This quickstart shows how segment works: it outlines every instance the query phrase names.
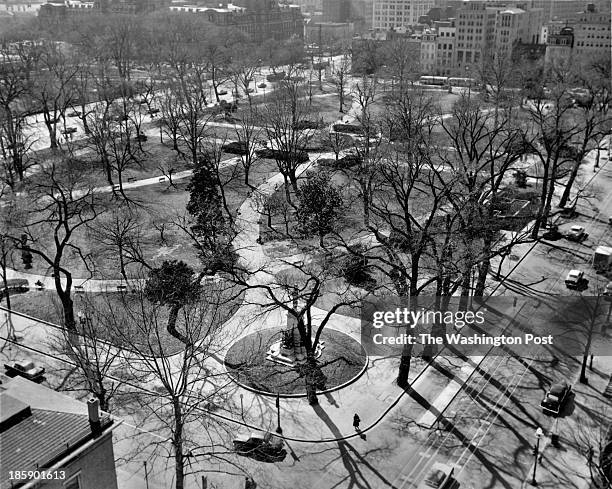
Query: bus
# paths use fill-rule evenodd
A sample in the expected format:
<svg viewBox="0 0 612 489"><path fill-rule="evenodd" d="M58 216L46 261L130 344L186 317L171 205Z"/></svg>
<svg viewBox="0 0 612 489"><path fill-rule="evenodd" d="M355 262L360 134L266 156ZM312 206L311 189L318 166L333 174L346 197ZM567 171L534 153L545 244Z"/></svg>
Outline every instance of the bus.
<svg viewBox="0 0 612 489"><path fill-rule="evenodd" d="M475 88L476 86L476 80L472 78L462 78L450 77L452 78L448 78L448 83L450 86L465 87L470 87Z"/></svg>
<svg viewBox="0 0 612 489"><path fill-rule="evenodd" d="M448 77L440 76L421 76L419 80L420 84L425 85L430 85L443 86L447 85L448 81Z"/></svg>

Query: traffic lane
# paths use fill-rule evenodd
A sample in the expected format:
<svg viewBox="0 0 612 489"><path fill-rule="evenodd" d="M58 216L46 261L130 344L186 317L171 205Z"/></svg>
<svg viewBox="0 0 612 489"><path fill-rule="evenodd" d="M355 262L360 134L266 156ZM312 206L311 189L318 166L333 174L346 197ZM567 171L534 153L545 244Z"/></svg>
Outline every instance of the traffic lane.
<svg viewBox="0 0 612 489"><path fill-rule="evenodd" d="M567 273L573 269L584 270L588 287L587 291L595 292L601 289L601 283L607 281L606 276L596 274L592 267L592 256L596 247L603 244L608 245L612 244L612 229L607 218L612 215L612 166L606 162L590 182L585 183L576 207L577 215L571 218L558 217L557 222L561 233L567 232L574 225L583 226L588 236L579 242L569 240L563 237L554 241L541 239L502 284L506 295L513 294L537 295L544 292L573 295L576 291L568 290L564 282Z"/></svg>

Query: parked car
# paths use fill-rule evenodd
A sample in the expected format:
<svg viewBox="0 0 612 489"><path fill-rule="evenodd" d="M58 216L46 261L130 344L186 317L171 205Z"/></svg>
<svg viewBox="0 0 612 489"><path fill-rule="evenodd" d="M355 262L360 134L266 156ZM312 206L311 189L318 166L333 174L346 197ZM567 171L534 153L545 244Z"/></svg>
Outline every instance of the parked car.
<svg viewBox="0 0 612 489"><path fill-rule="evenodd" d="M140 133L136 135L134 139L137 141L142 142L146 142L148 139L147 135L142 133Z"/></svg>
<svg viewBox="0 0 612 489"><path fill-rule="evenodd" d="M567 287L571 289L574 288L578 288L584 279L584 271L577 269L571 269L568 273L565 279L565 283Z"/></svg>
<svg viewBox="0 0 612 489"><path fill-rule="evenodd" d="M552 225L544 234L543 232L542 238L546 240L554 241L559 239L563 236L562 235L559 230L557 225Z"/></svg>
<svg viewBox="0 0 612 489"><path fill-rule="evenodd" d="M564 380L562 380L552 385L541 402L541 406L544 413L558 415L564 404L566 402L571 391L571 385Z"/></svg>
<svg viewBox="0 0 612 489"><path fill-rule="evenodd" d="M81 116L81 112L76 110L73 110L67 113L68 118L69 117L79 117Z"/></svg>
<svg viewBox="0 0 612 489"><path fill-rule="evenodd" d="M234 450L238 455L247 456L260 460L271 461L282 461L285 457L287 453L283 447L284 441L279 437L269 432L260 433L258 432L254 432L247 434L239 434L233 441Z"/></svg>
<svg viewBox="0 0 612 489"><path fill-rule="evenodd" d="M233 141L223 145L222 148L225 152L232 154L243 155L247 154L248 150L247 145L244 141Z"/></svg>
<svg viewBox="0 0 612 489"><path fill-rule="evenodd" d="M570 229L565 235L566 239L571 241L580 242L584 240L587 237L584 226L573 225Z"/></svg>
<svg viewBox="0 0 612 489"><path fill-rule="evenodd" d="M20 376L25 378L34 382L38 382L42 381L45 370L43 367L37 367L31 359L23 359L21 360L17 360L4 365L7 374L14 376Z"/></svg>
<svg viewBox="0 0 612 489"><path fill-rule="evenodd" d="M432 466L426 477L418 487L420 489L443 489L449 487L453 477L454 469L452 466L438 462L435 462Z"/></svg>
<svg viewBox="0 0 612 489"><path fill-rule="evenodd" d="M256 150L256 154L259 158L274 159L280 161L285 161L288 159L286 153L282 151L269 148L264 148ZM305 151L300 151L295 153L292 158L298 163L306 163L309 159L308 153Z"/></svg>
<svg viewBox="0 0 612 489"><path fill-rule="evenodd" d="M612 297L612 282L609 282L605 287L603 291L603 295L607 297Z"/></svg>
<svg viewBox="0 0 612 489"><path fill-rule="evenodd" d="M258 86L258 88L262 88L263 89L267 87L267 84L265 83L260 83Z"/></svg>
<svg viewBox="0 0 612 489"><path fill-rule="evenodd" d="M295 130L299 130L316 129L320 126L319 122L315 121L305 120L300 120L302 121L297 121L293 126L294 131Z"/></svg>

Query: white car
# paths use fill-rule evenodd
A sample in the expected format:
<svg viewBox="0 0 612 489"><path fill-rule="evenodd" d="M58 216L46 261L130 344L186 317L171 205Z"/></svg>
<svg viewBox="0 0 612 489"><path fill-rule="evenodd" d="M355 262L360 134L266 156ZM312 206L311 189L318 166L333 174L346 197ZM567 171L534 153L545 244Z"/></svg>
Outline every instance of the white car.
<svg viewBox="0 0 612 489"><path fill-rule="evenodd" d="M583 240L586 236L585 229L584 227L577 225L573 225L570 229L566 234L566 239L573 241L579 242Z"/></svg>
<svg viewBox="0 0 612 489"><path fill-rule="evenodd" d="M571 269L568 273L565 279L565 283L568 288L577 288L584 278L584 272L580 270L576 269Z"/></svg>

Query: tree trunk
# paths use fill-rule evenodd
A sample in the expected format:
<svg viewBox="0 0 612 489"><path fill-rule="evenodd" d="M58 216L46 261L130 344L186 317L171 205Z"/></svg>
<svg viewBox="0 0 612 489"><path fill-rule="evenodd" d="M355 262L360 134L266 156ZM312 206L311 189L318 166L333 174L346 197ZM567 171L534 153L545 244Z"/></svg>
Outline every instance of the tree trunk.
<svg viewBox="0 0 612 489"><path fill-rule="evenodd" d="M170 309L168 318L167 329L168 333L179 340L184 344L188 344L187 338L181 333L176 329L176 323L179 312L181 308L181 305L173 305Z"/></svg>
<svg viewBox="0 0 612 489"><path fill-rule="evenodd" d="M583 359L582 361L580 374L579 381L580 383L587 384L588 380L586 376L586 372L588 361L588 351L583 355Z"/></svg>
<svg viewBox="0 0 612 489"><path fill-rule="evenodd" d="M363 220L364 226L368 227L369 225L370 214L369 211L369 199L367 194L367 190L362 187L362 194L363 216Z"/></svg>
<svg viewBox="0 0 612 489"><path fill-rule="evenodd" d="M544 162L544 173L542 177L542 187L540 195L540 202L537 217L534 224L531 235L532 239L537 239L538 237L539 231L542 225L542 220L545 215L545 209L548 192L549 181L548 176L548 168L549 162Z"/></svg>
<svg viewBox="0 0 612 489"><path fill-rule="evenodd" d="M320 368L317 363L316 359L314 357L314 351L312 351L307 353L307 357L305 367L306 392L309 405L318 405L317 391L321 380L322 373Z"/></svg>
<svg viewBox="0 0 612 489"><path fill-rule="evenodd" d="M175 489L184 489L184 471L185 457L183 451L183 417L179 399L176 396L173 400L174 422L174 429L173 440L175 464Z"/></svg>
<svg viewBox="0 0 612 489"><path fill-rule="evenodd" d="M247 187L251 187L250 183L249 183L250 163L249 164L245 164L243 161L244 177L244 183Z"/></svg>
<svg viewBox="0 0 612 489"><path fill-rule="evenodd" d="M580 165L580 161L576 161L573 167L565 187L559 203L559 207L561 208L565 207L569 199L574 182L577 177Z"/></svg>
<svg viewBox="0 0 612 489"><path fill-rule="evenodd" d="M396 382L399 387L403 388L407 387L409 383L408 379L410 371L411 359L412 345L406 343L403 347L397 378ZM410 330L406 332L410 335Z"/></svg>

